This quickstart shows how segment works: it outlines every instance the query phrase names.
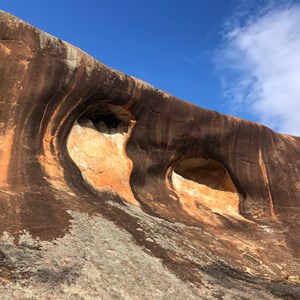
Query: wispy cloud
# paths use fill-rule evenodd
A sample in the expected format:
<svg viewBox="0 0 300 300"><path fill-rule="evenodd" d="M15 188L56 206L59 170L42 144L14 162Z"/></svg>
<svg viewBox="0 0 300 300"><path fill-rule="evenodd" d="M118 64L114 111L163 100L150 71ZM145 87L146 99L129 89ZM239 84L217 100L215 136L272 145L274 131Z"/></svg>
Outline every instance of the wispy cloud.
<svg viewBox="0 0 300 300"><path fill-rule="evenodd" d="M283 6L269 6L263 10L237 21L227 23L223 47L217 52L216 65L219 72L225 97L237 107L247 111L255 116L257 120L278 131L295 135L300 135L300 4L287 3Z"/></svg>

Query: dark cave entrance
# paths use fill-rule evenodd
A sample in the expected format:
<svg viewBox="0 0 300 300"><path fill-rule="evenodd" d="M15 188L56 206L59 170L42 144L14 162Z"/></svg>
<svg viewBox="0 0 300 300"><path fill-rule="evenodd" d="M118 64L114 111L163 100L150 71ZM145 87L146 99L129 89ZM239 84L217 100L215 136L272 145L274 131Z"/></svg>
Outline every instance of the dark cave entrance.
<svg viewBox="0 0 300 300"><path fill-rule="evenodd" d="M113 105L107 104L98 104L89 108L82 114L78 120L77 120L80 126L89 127L93 127L100 132L107 134L127 133L131 124L133 118L128 111L121 107Z"/></svg>

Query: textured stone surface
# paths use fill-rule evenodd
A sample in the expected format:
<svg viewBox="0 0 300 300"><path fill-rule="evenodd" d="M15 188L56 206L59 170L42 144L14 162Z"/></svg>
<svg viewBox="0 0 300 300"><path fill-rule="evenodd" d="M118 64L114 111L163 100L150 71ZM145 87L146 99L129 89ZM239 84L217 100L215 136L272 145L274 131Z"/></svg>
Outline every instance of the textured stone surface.
<svg viewBox="0 0 300 300"><path fill-rule="evenodd" d="M299 299L300 241L300 138L279 134L261 125L203 109L178 99L139 80L109 68L75 47L47 34L4 12L0 12L0 236L0 285L2 299Z"/></svg>

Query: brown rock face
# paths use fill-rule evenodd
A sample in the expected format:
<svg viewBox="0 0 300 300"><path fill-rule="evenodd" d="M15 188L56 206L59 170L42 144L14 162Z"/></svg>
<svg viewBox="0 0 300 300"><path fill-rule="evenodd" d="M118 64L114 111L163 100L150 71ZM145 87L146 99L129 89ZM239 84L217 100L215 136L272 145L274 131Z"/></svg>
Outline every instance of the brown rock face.
<svg viewBox="0 0 300 300"><path fill-rule="evenodd" d="M279 134L261 125L200 108L176 98L139 80L107 67L80 50L31 26L7 13L0 12L0 234L0 290L6 299L135 299L300 299L300 138Z"/></svg>

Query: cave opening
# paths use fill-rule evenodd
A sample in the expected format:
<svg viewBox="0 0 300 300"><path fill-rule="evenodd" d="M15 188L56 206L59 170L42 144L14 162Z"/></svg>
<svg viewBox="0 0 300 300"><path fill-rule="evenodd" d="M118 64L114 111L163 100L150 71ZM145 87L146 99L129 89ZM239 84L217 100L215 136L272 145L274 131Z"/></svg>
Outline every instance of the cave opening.
<svg viewBox="0 0 300 300"><path fill-rule="evenodd" d="M68 137L67 144L68 153L73 161L79 169L85 182L90 185L93 189L100 192L107 191L117 194L131 203L138 206L139 204L132 192L130 184L130 176L133 166L132 162L127 156L125 148L129 139L135 123L133 116L127 111L124 108L108 104L98 104L88 108L74 124Z"/></svg>
<svg viewBox="0 0 300 300"><path fill-rule="evenodd" d="M220 163L211 159L191 158L179 162L174 168L172 176L172 183L183 209L187 211L190 214L201 219L208 217L201 211L205 208L220 215L230 215L231 217L240 218L239 209L239 195L233 182L225 167Z"/></svg>
<svg viewBox="0 0 300 300"><path fill-rule="evenodd" d="M237 192L236 188L232 180L225 167L220 163L211 159L195 158L189 158L191 159L186 159L180 162L175 166L174 171L177 174L181 176L185 179L193 181L199 184L205 185L215 190L225 191L232 192Z"/></svg>

